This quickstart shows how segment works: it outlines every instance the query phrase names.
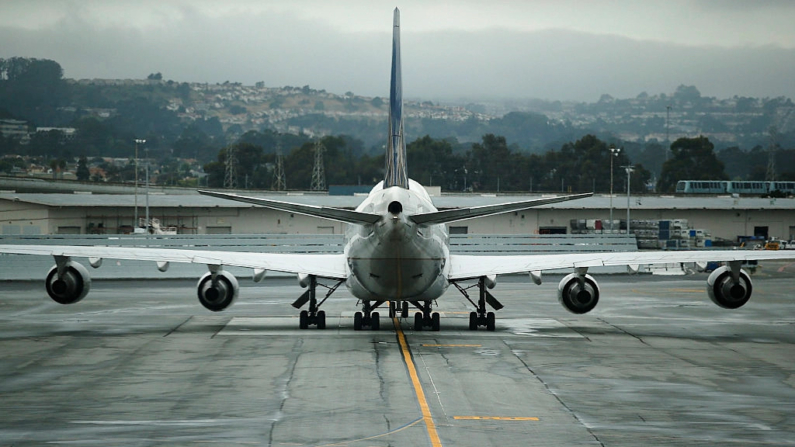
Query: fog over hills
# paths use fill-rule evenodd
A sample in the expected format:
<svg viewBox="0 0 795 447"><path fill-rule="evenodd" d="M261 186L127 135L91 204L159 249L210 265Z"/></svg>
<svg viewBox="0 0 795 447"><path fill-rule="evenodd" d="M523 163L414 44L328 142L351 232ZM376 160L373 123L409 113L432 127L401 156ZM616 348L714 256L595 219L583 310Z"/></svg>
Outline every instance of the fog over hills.
<svg viewBox="0 0 795 447"><path fill-rule="evenodd" d="M411 21L405 18L402 38L404 79L404 91L407 97L437 100L513 98L535 98L594 102L604 93L622 98L633 97L644 91L650 94L673 91L681 84L697 86L704 96L795 97L795 50L772 45L742 47L690 45L560 29L533 31L502 29L412 31ZM66 17L55 26L30 28L0 25L0 59L16 56L54 59L64 67L66 78L145 78L149 73L161 72L165 79L192 82L241 82L247 86L263 80L267 86L304 85L337 93L349 91L365 96L386 96L388 92L391 22L385 19L384 32L346 32L319 21L299 17L288 12L210 17L185 9L185 19L154 28L99 26L83 16Z"/></svg>

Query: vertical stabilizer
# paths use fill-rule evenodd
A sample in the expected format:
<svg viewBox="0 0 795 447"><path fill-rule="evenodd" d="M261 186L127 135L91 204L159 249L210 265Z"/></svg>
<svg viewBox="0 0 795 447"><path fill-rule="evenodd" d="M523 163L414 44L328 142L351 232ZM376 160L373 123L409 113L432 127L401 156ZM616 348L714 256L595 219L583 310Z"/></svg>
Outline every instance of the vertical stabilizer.
<svg viewBox="0 0 795 447"><path fill-rule="evenodd" d="M400 13L397 7L394 11L392 61L389 110L389 135L386 156L386 168L384 184L384 188L396 186L408 189L408 180L406 162L406 149L403 135L402 102L402 87L400 53Z"/></svg>

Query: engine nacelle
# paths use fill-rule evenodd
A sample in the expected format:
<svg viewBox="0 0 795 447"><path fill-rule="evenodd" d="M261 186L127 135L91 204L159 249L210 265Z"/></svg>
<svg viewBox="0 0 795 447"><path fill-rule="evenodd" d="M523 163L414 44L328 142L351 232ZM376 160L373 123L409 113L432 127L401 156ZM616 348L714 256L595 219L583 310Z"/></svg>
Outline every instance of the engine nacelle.
<svg viewBox="0 0 795 447"><path fill-rule="evenodd" d="M91 282L91 278L86 268L82 265L76 262L70 260L65 263L62 269L62 275L58 275L58 266L56 265L51 268L48 273L45 282L46 290L51 299L60 304L73 304L82 300L89 293Z"/></svg>
<svg viewBox="0 0 795 447"><path fill-rule="evenodd" d="M561 305L569 311L575 314L584 314L593 310L598 303L600 292L599 286L592 276L586 274L582 277L575 273L572 273L562 279L558 287L558 298Z"/></svg>
<svg viewBox="0 0 795 447"><path fill-rule="evenodd" d="M214 312L222 311L231 305L237 297L239 292L239 287L238 282L235 276L228 272L221 270L216 273L215 281L213 280L211 271L207 273L200 278L197 285L198 297L201 304L207 309Z"/></svg>
<svg viewBox="0 0 795 447"><path fill-rule="evenodd" d="M738 281L734 283L731 269L727 266L722 266L712 272L708 278L707 285L707 291L710 298L714 303L723 308L730 309L736 309L746 304L752 295L752 282L748 273L744 270L740 270Z"/></svg>

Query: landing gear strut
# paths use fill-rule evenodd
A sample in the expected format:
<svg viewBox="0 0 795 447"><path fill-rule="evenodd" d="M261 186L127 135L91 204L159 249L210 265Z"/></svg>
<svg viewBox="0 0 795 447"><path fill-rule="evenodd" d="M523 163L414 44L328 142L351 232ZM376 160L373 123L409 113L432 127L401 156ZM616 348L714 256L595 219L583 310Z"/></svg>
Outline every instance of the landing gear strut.
<svg viewBox="0 0 795 447"><path fill-rule="evenodd" d="M371 330L376 331L380 329L380 316L379 312L373 310L380 306L384 302L378 302L374 307L371 303L371 301L362 301L362 311L357 311L354 315L354 330L359 331L368 326ZM390 311L391 313L391 306Z"/></svg>
<svg viewBox="0 0 795 447"><path fill-rule="evenodd" d="M410 303L422 311L415 313L415 318L414 331L421 331L425 328L430 328L431 331L440 331L440 316L438 312L432 312L432 301L426 301L422 303L417 301L413 301ZM407 306L405 306L405 310L407 311Z"/></svg>
<svg viewBox="0 0 795 447"><path fill-rule="evenodd" d="M298 309L302 308L308 301L309 305L309 310L302 310L299 315L299 329L308 329L309 325L314 325L319 329L325 329L326 325L326 316L325 311L318 309L341 284L344 281L340 281L332 287L329 287L321 284L317 284L317 277L313 275L309 277L309 284L306 291L291 305ZM327 287L328 291L324 298L318 303L316 296L316 290L317 286Z"/></svg>
<svg viewBox="0 0 795 447"><path fill-rule="evenodd" d="M389 318L394 318L398 316L398 313L400 313L400 318L409 318L409 303L405 301L399 302L393 301L389 301Z"/></svg>
<svg viewBox="0 0 795 447"><path fill-rule="evenodd" d="M477 330L478 327L485 326L488 331L494 331L496 326L496 318L494 312L487 312L486 305L487 303L495 310L501 310L504 306L486 290L486 284L485 277L480 277L477 284L479 295L477 304L471 300L466 290L474 286L470 286L466 288L461 287L458 283L452 283L464 296L469 301L475 306L476 310L470 313L469 320L469 330Z"/></svg>

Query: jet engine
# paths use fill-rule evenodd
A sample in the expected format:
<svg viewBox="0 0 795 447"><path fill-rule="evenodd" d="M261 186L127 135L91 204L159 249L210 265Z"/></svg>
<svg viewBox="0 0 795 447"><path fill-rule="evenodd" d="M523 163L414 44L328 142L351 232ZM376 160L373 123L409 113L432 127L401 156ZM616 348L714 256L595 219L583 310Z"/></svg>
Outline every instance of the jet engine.
<svg viewBox="0 0 795 447"><path fill-rule="evenodd" d="M600 293L600 289L594 278L586 274L582 276L576 273L572 273L562 279L558 287L558 298L560 303L569 311L575 314L584 314L589 312L594 309L598 302Z"/></svg>
<svg viewBox="0 0 795 447"><path fill-rule="evenodd" d="M711 300L720 307L728 309L736 309L747 303L751 296L753 287L750 277L745 270L740 270L739 275L736 282L734 281L731 269L727 266L722 266L712 272L708 278L707 285L708 294Z"/></svg>
<svg viewBox="0 0 795 447"><path fill-rule="evenodd" d="M238 282L234 275L225 271L221 270L216 273L214 279L212 273L208 272L199 279L197 287L198 291L198 297L201 304L207 309L214 312L222 311L231 305L238 295L239 289Z"/></svg>
<svg viewBox="0 0 795 447"><path fill-rule="evenodd" d="M78 302L84 298L90 290L91 280L90 276L86 268L82 265L76 262L69 260L63 265L60 276L57 264L49 270L45 283L47 293L54 301L60 304L73 304Z"/></svg>

